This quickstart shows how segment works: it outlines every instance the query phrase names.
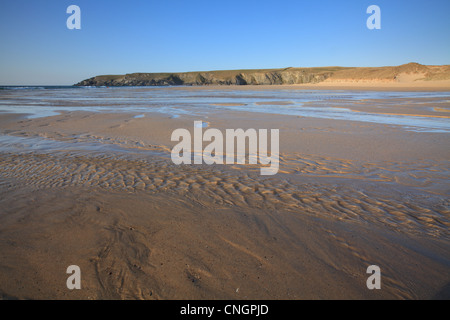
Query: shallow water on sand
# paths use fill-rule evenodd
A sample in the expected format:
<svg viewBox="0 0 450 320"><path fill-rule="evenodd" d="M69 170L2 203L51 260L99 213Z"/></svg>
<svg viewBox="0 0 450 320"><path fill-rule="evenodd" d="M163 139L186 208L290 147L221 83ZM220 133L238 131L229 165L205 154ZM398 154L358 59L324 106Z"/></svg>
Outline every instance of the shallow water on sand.
<svg viewBox="0 0 450 320"><path fill-rule="evenodd" d="M403 233L425 234L443 239L449 238L450 214L448 197L449 163L432 161L408 162L385 162L362 164L346 160L303 155L281 155L280 162L281 172L273 177L261 177L257 166L243 165L224 166L218 165L174 165L170 160L170 154L153 146L123 144L112 141L106 142L94 141L81 137L65 141L60 141L38 137L21 137L2 135L0 139L0 178L5 179L14 179L37 189L77 187L97 188L114 191L162 193L202 200L213 205L228 205L234 207L282 210L290 210L303 215L320 216L333 219L366 222L384 226Z"/></svg>
<svg viewBox="0 0 450 320"><path fill-rule="evenodd" d="M390 92L338 90L334 91L320 90L293 90L285 89L261 91L222 90L212 89L193 90L189 88L147 87L125 87L103 88L69 87L2 87L6 90L0 90L0 111L28 114L29 118L42 117L56 115L60 111L122 112L133 113L139 116L146 112L158 112L175 116L186 114L197 115L204 115L210 112L225 110L266 113L340 120L358 121L400 126L407 130L426 132L450 132L450 118L447 118L388 114L352 111L350 107L365 103L386 107L407 105L412 107L430 104L426 110L430 111L449 108L450 92Z"/></svg>
<svg viewBox="0 0 450 320"><path fill-rule="evenodd" d="M44 136L23 136L0 135L0 173L3 177L24 179L29 184L39 187L85 186L128 191L144 190L148 191L167 190L205 194L219 203L250 205L284 206L306 212L308 208L334 218L344 217L383 223L391 219L390 225L397 229L413 227L417 231L435 235L448 236L449 219L448 182L450 177L449 162L432 160L360 163L355 161L301 154L280 154L280 172L277 177L263 178L255 174L260 168L253 166L175 166L170 161L170 153L167 147L124 140L104 139L88 134L73 135L57 139ZM54 115L61 111L83 111L113 113L134 113L136 119L145 117L146 112L158 112L177 117L184 114L200 115L227 110L268 113L340 120L350 120L395 125L407 130L422 132L450 132L450 119L360 112L351 111L352 106L367 103L385 107L397 103L415 107L431 103L444 109L449 105L450 92L400 92L291 90L285 89L261 91L202 89L156 87L92 88L66 87L25 87L0 90L0 109L6 112L27 113L32 118ZM336 192L325 192L326 186L331 190L336 188L336 180L342 186L347 186L350 181L377 189L390 188L404 191L371 203L362 201L360 191L345 187ZM419 204L412 197L407 204L402 193L416 192L423 198L433 199ZM312 181L310 192L304 189L303 181ZM209 122L202 122L202 127L206 128Z"/></svg>
<svg viewBox="0 0 450 320"><path fill-rule="evenodd" d="M443 156L424 155L410 159L401 152L400 157L384 158L385 130L422 146L430 141L444 147L449 130L448 118L428 117L434 108L448 110L450 93L421 93L283 90L255 91L177 88L28 88L0 89L0 111L27 114L28 119L55 115L62 111L82 111L114 114L102 125L103 115L70 113L56 118L5 121L8 127L0 128L0 271L0 297L67 298L64 275L68 264L78 263L83 271L83 284L88 290L77 290L81 298L136 299L236 298L240 299L381 297L398 299L436 296L448 284L450 208L449 194L450 162ZM345 139L360 133L369 136L350 146L381 153L382 157L365 161L346 153L344 159L331 156L327 142L325 154L306 154L303 148L280 153L280 172L274 176L261 176L259 165L173 165L168 147L150 137L163 127L190 121L189 114L204 119L198 127L206 128L245 112L244 122L259 121L256 112L306 117L287 124L288 117L279 117L274 123L295 135L305 129L308 133L320 131L321 139L310 141L323 143L340 133ZM362 105L374 105L383 109L404 105L424 111L423 116L391 115L354 110ZM383 289L380 296L366 288L366 267L376 262L383 270ZM318 120L311 128L298 128L314 118L333 119L337 121ZM373 134L383 142L365 148ZM354 132L342 120L359 121ZM395 129L382 126L368 126L367 122L394 125ZM171 117L159 117L153 112L167 114ZM161 121L160 128L148 128Z"/></svg>

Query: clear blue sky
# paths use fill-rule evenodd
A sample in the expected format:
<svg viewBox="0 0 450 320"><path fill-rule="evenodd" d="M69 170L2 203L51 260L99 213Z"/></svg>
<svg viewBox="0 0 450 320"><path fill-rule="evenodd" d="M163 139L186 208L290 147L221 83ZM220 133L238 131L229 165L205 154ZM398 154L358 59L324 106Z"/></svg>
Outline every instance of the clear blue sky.
<svg viewBox="0 0 450 320"><path fill-rule="evenodd" d="M101 74L120 74L136 72L174 72L233 69L329 66L373 66L396 65L412 62L427 64L450 64L450 0L444 0L339 0L277 0L273 1L261 0L140 0L119 1L95 0L0 0L0 85L13 84L72 84L89 77ZM382 30L370 30L366 28L367 6L377 4L381 8ZM66 28L67 8L71 3L81 7L81 30L70 30Z"/></svg>

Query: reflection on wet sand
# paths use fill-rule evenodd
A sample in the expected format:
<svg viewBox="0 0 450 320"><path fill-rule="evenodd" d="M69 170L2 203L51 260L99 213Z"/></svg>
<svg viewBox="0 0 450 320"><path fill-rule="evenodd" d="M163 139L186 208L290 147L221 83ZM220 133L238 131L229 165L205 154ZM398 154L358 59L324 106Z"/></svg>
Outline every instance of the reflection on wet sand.
<svg viewBox="0 0 450 320"><path fill-rule="evenodd" d="M35 117L7 114L0 115L0 298L162 299L208 299L435 298L447 298L450 279L449 232L450 225L448 119L429 116L431 104L446 108L448 93L376 93L353 92L233 91L129 88L121 89L63 89L57 92L2 92L1 109L35 113ZM277 175L268 177L259 175L259 165L174 165L170 159L170 133L177 128L191 129L196 119L209 128L280 128L280 169ZM65 286L65 269L72 264L80 265L83 276L83 291L69 292ZM371 291L365 286L367 266L376 264L382 269L382 290ZM62 110L57 116L45 117L46 111ZM385 110L410 116L383 115Z"/></svg>

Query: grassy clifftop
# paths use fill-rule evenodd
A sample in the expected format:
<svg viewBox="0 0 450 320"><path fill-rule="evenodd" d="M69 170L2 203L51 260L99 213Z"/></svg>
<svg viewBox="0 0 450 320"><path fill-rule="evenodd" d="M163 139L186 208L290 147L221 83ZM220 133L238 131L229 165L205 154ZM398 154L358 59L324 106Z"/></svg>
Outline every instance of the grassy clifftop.
<svg viewBox="0 0 450 320"><path fill-rule="evenodd" d="M390 67L375 67L371 68L357 67L328 67L306 68L264 69L240 70L229 70L198 72L172 73L137 73L122 75L103 75L84 80L76 84L76 86L153 86L176 85L270 85L316 83L328 80L389 80L396 81L402 74L414 75L417 80L446 80L450 79L450 66L427 66L416 63L410 63L405 65Z"/></svg>

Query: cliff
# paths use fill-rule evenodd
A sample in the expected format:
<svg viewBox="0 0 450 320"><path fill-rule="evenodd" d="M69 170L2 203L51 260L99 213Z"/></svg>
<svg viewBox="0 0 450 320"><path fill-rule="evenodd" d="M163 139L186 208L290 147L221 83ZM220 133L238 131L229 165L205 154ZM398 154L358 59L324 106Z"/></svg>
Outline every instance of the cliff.
<svg viewBox="0 0 450 320"><path fill-rule="evenodd" d="M268 69L254 70L239 70L219 71L197 72L175 73L137 73L122 75L105 75L93 77L82 81L76 84L76 86L157 86L180 85L269 85L317 83L327 80L346 80L357 81L362 80L366 81L377 80L398 81L402 75L409 74L415 75L417 80L445 80L450 79L450 66L426 66L415 63L411 63L393 67L361 68L362 67L335 67Z"/></svg>

